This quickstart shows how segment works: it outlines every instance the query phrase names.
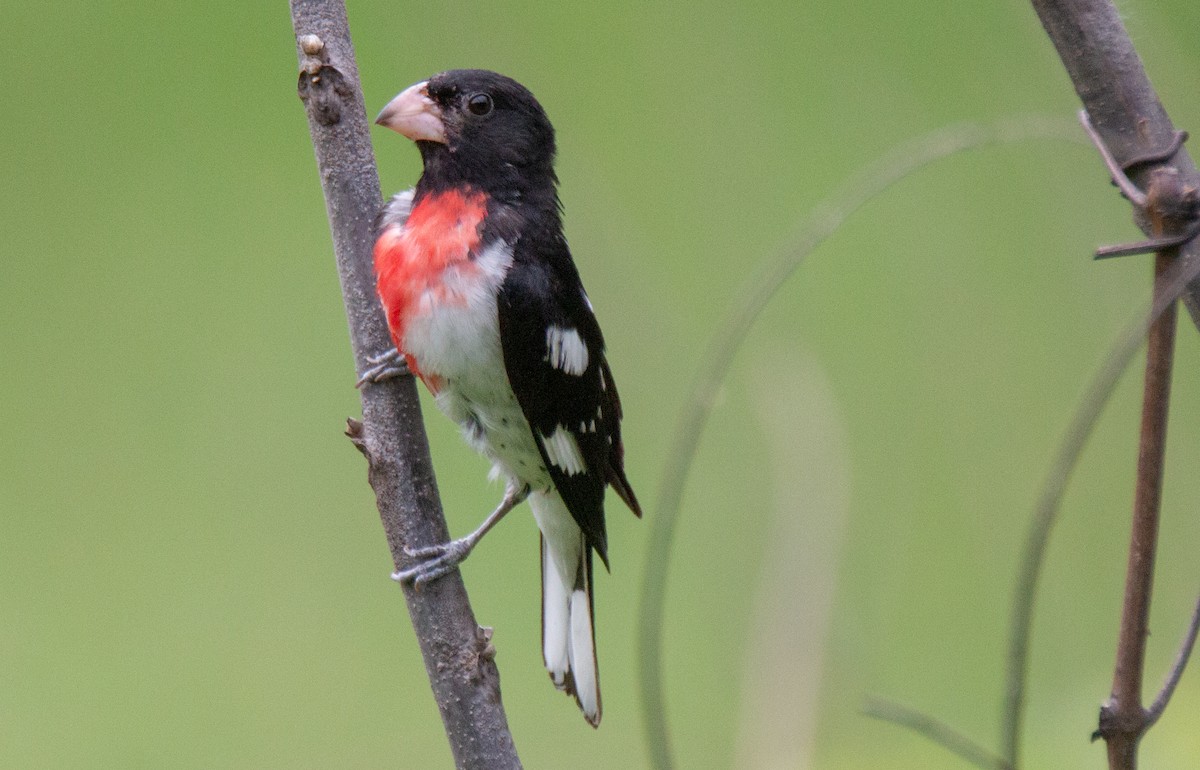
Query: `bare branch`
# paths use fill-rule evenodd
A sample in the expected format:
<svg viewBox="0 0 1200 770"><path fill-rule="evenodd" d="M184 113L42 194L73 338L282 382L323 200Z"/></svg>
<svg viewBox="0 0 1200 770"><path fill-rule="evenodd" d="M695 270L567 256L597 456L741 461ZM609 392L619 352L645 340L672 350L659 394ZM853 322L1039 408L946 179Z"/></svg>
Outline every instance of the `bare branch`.
<svg viewBox="0 0 1200 770"><path fill-rule="evenodd" d="M371 260L372 220L382 201L344 6L340 0L290 0L301 68L299 90L305 104L325 197L357 371L366 370L370 356L386 351L392 344L375 293ZM404 595L455 761L458 768L520 768L500 698L499 677L488 635L477 625L460 575L456 571L418 590L406 587ZM442 513L413 377L405 376L362 388L363 422L351 422L347 434L368 459L368 474L396 569L406 562L405 546L416 548L445 542L450 538Z"/></svg>
<svg viewBox="0 0 1200 770"><path fill-rule="evenodd" d="M1168 410L1176 321L1175 305L1173 302L1150 329L1145 375L1142 420L1135 497L1126 584L1112 694L1101 710L1099 734L1107 742L1110 768L1135 768L1137 745L1148 726L1148 719L1141 700L1145 653L1159 522ZM1156 288L1166 281L1173 255L1161 252L1156 259Z"/></svg>
<svg viewBox="0 0 1200 770"><path fill-rule="evenodd" d="M863 707L863 713L868 716L905 727L938 744L982 770L1014 770L1010 764L950 726L924 713L892 701L876 698L869 698Z"/></svg>

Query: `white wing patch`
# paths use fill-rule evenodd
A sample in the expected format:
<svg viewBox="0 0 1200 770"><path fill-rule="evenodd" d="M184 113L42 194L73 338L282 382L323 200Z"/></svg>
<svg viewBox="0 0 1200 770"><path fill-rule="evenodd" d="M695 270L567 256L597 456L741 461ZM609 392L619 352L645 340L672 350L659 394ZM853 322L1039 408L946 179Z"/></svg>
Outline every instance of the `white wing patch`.
<svg viewBox="0 0 1200 770"><path fill-rule="evenodd" d="M589 359L588 348L576 329L550 325L546 331L547 360L553 368L559 369L568 374L576 376L582 375L587 368Z"/></svg>
<svg viewBox="0 0 1200 770"><path fill-rule="evenodd" d="M550 462L561 469L569 476L586 472L586 465L574 435L560 424L549 437L541 433L542 442L547 456Z"/></svg>

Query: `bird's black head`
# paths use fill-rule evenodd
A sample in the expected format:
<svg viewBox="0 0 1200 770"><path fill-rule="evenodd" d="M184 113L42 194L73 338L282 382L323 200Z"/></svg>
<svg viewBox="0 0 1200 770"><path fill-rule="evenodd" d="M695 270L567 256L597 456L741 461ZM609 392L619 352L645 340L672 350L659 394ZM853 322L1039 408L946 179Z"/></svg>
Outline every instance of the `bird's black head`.
<svg viewBox="0 0 1200 770"><path fill-rule="evenodd" d="M501 200L526 200L549 193L553 199L556 180L553 169L555 150L554 131L540 104L526 88L508 77L487 70L451 70L434 76L403 91L382 110L376 122L416 141L426 168L418 189L470 184Z"/></svg>

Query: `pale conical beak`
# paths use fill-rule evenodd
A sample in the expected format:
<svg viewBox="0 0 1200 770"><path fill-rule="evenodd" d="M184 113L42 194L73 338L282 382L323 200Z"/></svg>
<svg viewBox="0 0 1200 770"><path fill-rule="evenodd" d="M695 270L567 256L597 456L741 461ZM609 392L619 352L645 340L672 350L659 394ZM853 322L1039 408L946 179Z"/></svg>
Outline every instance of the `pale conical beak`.
<svg viewBox="0 0 1200 770"><path fill-rule="evenodd" d="M427 80L411 86L399 94L384 107L376 119L376 124L389 128L414 141L431 141L446 144L445 128L440 109L427 93Z"/></svg>

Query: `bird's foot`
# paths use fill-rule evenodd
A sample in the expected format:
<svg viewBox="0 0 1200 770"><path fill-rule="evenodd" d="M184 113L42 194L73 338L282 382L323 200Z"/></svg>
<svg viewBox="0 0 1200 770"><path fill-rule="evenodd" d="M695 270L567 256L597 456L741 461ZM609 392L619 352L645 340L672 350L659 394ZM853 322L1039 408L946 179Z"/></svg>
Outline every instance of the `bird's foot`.
<svg viewBox="0 0 1200 770"><path fill-rule="evenodd" d="M526 498L529 492L528 486L517 487L510 484L506 489L505 496L499 505L476 530L465 537L442 544L416 549L404 548L405 554L418 563L391 574L393 580L419 587L451 572L466 558L487 532L513 508Z"/></svg>
<svg viewBox="0 0 1200 770"><path fill-rule="evenodd" d="M456 569L461 562L466 559L476 543L476 539L469 536L442 544L416 549L405 548L405 553L411 558L417 560L417 564L393 573L390 577L395 581L419 587L443 576Z"/></svg>
<svg viewBox="0 0 1200 770"><path fill-rule="evenodd" d="M409 373L406 361L394 346L382 354L367 357L367 362L373 366L364 372L356 382L355 387L359 388L368 383L379 383Z"/></svg>

